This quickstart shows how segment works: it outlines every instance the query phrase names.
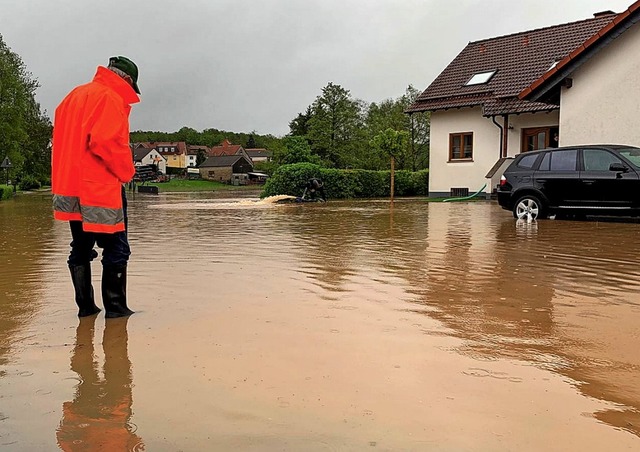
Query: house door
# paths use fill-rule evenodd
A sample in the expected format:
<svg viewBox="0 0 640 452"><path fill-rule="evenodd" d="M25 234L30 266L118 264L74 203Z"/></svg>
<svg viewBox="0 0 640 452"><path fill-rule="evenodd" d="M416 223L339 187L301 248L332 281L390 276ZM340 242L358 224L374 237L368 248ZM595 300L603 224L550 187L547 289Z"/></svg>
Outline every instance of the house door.
<svg viewBox="0 0 640 452"><path fill-rule="evenodd" d="M522 152L530 151L552 147L558 147L558 127L542 127L540 128L531 128L522 130Z"/></svg>

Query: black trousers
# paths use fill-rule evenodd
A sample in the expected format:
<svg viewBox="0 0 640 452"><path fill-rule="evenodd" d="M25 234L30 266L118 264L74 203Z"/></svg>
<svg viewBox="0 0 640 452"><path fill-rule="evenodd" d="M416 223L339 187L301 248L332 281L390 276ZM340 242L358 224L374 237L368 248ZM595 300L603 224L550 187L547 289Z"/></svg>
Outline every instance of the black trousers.
<svg viewBox="0 0 640 452"><path fill-rule="evenodd" d="M83 265L89 263L99 255L94 249L95 245L102 249L102 264L108 266L119 266L126 265L131 254L127 234L128 223L127 218L127 204L125 190L123 186L122 191L123 208L125 221L125 231L114 233L103 233L87 232L83 230L81 221L69 221L72 236L71 249L68 261L69 266Z"/></svg>

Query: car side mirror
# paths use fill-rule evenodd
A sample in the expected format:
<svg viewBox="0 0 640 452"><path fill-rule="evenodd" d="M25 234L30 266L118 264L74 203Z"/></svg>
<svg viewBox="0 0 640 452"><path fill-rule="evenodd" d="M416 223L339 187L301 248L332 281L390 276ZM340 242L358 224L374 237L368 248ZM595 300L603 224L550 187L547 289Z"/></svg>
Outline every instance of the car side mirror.
<svg viewBox="0 0 640 452"><path fill-rule="evenodd" d="M610 171L621 172L628 172L629 168L625 165L622 163L618 163L611 163L609 169Z"/></svg>

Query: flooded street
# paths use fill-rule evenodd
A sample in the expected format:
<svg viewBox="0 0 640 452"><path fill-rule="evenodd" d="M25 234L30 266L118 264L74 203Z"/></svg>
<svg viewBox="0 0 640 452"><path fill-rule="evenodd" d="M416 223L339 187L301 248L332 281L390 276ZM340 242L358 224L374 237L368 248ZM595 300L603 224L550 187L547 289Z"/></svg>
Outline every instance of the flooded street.
<svg viewBox="0 0 640 452"><path fill-rule="evenodd" d="M0 449L4 451L69 450L230 451L640 451L640 223L551 220L521 225L493 202L428 203L423 200L331 201L326 204L279 204L198 194L165 194L130 198L129 224L132 255L129 267L129 306L137 312L128 319L78 318L66 261L71 237L67 225L52 219L50 194L33 194L0 204ZM93 261L93 283L100 308L100 261Z"/></svg>

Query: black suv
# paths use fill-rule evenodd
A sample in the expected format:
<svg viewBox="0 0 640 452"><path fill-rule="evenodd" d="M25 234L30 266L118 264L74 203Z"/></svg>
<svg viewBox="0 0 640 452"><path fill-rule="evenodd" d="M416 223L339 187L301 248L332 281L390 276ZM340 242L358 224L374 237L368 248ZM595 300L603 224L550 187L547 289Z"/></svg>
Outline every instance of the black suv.
<svg viewBox="0 0 640 452"><path fill-rule="evenodd" d="M513 212L514 217L530 221L545 218L550 214L640 215L640 148L621 145L585 145L549 149L527 152L518 155L502 175L497 193L500 206Z"/></svg>

